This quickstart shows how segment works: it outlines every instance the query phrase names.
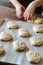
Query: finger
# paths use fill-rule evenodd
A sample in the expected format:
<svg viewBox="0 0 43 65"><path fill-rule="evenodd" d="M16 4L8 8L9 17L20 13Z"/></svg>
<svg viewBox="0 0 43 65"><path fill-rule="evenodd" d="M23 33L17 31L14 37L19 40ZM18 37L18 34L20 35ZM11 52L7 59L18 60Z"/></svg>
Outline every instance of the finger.
<svg viewBox="0 0 43 65"><path fill-rule="evenodd" d="M30 15L28 13L27 18L28 21L30 19Z"/></svg>
<svg viewBox="0 0 43 65"><path fill-rule="evenodd" d="M25 19L26 17L24 13L24 15L24 20L27 20Z"/></svg>
<svg viewBox="0 0 43 65"><path fill-rule="evenodd" d="M22 11L20 9L18 13L18 14L22 15Z"/></svg>
<svg viewBox="0 0 43 65"><path fill-rule="evenodd" d="M23 15L25 21L25 12Z"/></svg>
<svg viewBox="0 0 43 65"><path fill-rule="evenodd" d="M27 11L25 18L27 20L29 17L29 15Z"/></svg>
<svg viewBox="0 0 43 65"><path fill-rule="evenodd" d="M17 13L16 12L16 16L19 18L22 18L23 16Z"/></svg>
<svg viewBox="0 0 43 65"><path fill-rule="evenodd" d="M20 18L23 17L23 12L19 11L18 13L17 11L17 14Z"/></svg>
<svg viewBox="0 0 43 65"><path fill-rule="evenodd" d="M27 18L27 13L25 12L23 16L25 21Z"/></svg>
<svg viewBox="0 0 43 65"><path fill-rule="evenodd" d="M20 19L24 17L21 16L16 16Z"/></svg>
<svg viewBox="0 0 43 65"><path fill-rule="evenodd" d="M30 17L31 19L33 15L31 13Z"/></svg>
<svg viewBox="0 0 43 65"><path fill-rule="evenodd" d="M24 8L23 6L22 11L25 11L25 7Z"/></svg>

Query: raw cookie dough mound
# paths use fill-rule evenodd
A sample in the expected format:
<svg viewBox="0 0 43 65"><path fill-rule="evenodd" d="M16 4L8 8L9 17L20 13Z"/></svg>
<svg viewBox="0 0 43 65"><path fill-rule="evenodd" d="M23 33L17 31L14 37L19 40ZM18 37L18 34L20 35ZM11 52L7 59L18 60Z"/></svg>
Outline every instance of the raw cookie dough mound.
<svg viewBox="0 0 43 65"><path fill-rule="evenodd" d="M39 23L39 24L43 23L43 18L37 17L37 19L33 22L35 23Z"/></svg>
<svg viewBox="0 0 43 65"><path fill-rule="evenodd" d="M26 22L29 22L34 23L34 21L37 17L36 16L32 16L32 18L31 19Z"/></svg>
<svg viewBox="0 0 43 65"><path fill-rule="evenodd" d="M39 63L41 59L41 55L37 52L29 51L26 53L26 56L29 62L34 63Z"/></svg>
<svg viewBox="0 0 43 65"><path fill-rule="evenodd" d="M38 46L42 44L43 42L43 40L41 38L37 37L30 37L30 41L32 45L34 45Z"/></svg>
<svg viewBox="0 0 43 65"><path fill-rule="evenodd" d="M26 29L22 28L18 30L19 36L24 37L30 37L30 32Z"/></svg>
<svg viewBox="0 0 43 65"><path fill-rule="evenodd" d="M0 55L4 53L5 50L3 46L0 46Z"/></svg>
<svg viewBox="0 0 43 65"><path fill-rule="evenodd" d="M10 34L6 32L1 32L0 35L0 40L4 41L8 41L12 39L12 38L11 34Z"/></svg>
<svg viewBox="0 0 43 65"><path fill-rule="evenodd" d="M7 23L7 27L10 29L17 29L18 27L18 26L17 22L15 22L11 21Z"/></svg>
<svg viewBox="0 0 43 65"><path fill-rule="evenodd" d="M15 50L18 51L23 51L26 47L26 46L25 42L21 42L16 40L17 41L15 41L12 43L14 47Z"/></svg>
<svg viewBox="0 0 43 65"><path fill-rule="evenodd" d="M43 33L43 25L34 25L33 28L34 32Z"/></svg>

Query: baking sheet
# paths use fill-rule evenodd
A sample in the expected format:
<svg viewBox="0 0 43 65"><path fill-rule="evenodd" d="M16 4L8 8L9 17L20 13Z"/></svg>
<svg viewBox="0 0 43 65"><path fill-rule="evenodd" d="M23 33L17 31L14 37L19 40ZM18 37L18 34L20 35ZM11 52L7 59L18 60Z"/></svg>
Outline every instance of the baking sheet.
<svg viewBox="0 0 43 65"><path fill-rule="evenodd" d="M5 49L6 52L4 56L0 56L0 61L5 62L11 63L14 64L27 65L43 65L43 43L40 47L36 47L31 45L29 39L29 37L25 38L19 37L18 34L18 29L8 29L7 26L8 21L10 21L10 19L5 19L5 21L3 25L3 26L0 27L0 32L4 32L2 31L10 33L13 37L13 40L11 41L6 42L0 41L0 45L3 45ZM26 56L25 52L18 52L14 50L12 43L14 40L18 40L26 42L27 47L31 50L39 52L41 54L42 58L41 62L38 64L33 64L29 63L26 57ZM36 24L20 21L19 20L18 24L20 28L25 28L29 30L31 35L34 36L35 36L39 37L43 39L43 33L34 33L32 26ZM12 20L15 21L17 20ZM42 25L43 25L43 24L42 23Z"/></svg>

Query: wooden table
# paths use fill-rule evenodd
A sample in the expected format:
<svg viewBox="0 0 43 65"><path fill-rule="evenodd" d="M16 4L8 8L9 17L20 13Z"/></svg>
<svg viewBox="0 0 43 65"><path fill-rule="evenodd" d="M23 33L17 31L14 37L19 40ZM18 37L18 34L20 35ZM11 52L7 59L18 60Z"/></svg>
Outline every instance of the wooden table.
<svg viewBox="0 0 43 65"><path fill-rule="evenodd" d="M7 7L1 6L0 7L0 18L4 19L5 18L16 19L17 19L15 9Z"/></svg>

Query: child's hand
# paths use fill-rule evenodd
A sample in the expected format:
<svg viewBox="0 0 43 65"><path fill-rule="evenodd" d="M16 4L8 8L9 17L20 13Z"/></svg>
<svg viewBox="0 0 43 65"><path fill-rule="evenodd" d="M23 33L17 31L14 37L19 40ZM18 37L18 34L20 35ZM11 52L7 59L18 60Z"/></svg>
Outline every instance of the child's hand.
<svg viewBox="0 0 43 65"><path fill-rule="evenodd" d="M18 18L23 18L24 10L25 12L25 7L21 5L19 5L16 9L16 14Z"/></svg>
<svg viewBox="0 0 43 65"><path fill-rule="evenodd" d="M23 15L25 20L26 20L30 19L33 15L35 11L36 8L35 7L33 3L31 3L27 8L25 12L24 11L24 15Z"/></svg>

